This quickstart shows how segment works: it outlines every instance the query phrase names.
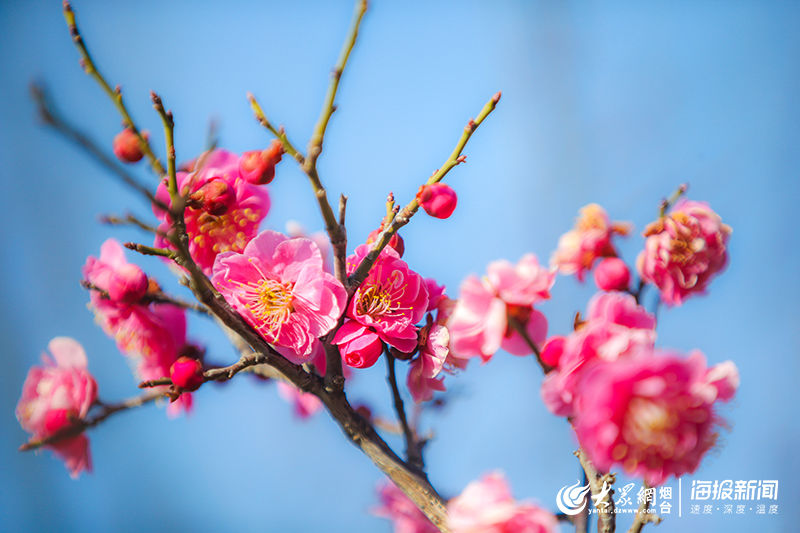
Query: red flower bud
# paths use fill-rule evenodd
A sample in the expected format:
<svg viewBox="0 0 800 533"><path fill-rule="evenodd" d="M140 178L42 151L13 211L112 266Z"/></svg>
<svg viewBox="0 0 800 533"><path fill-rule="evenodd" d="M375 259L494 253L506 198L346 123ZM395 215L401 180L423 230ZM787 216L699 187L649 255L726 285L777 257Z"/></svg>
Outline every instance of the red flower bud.
<svg viewBox="0 0 800 533"><path fill-rule="evenodd" d="M610 257L602 260L595 269L594 276L597 287L604 291L627 290L630 280L630 273L628 268L624 261L615 257Z"/></svg>
<svg viewBox="0 0 800 533"><path fill-rule="evenodd" d="M196 209L202 209L212 215L218 216L226 213L235 200L235 192L221 177L213 177L196 191L189 196L188 205Z"/></svg>
<svg viewBox="0 0 800 533"><path fill-rule="evenodd" d="M444 183L435 183L421 186L417 194L417 199L425 211L431 216L442 219L448 218L453 212L456 207L457 201L457 196L454 190Z"/></svg>
<svg viewBox="0 0 800 533"><path fill-rule="evenodd" d="M397 252L400 257L402 257L404 253L404 242L402 238L399 234L395 233L389 240L388 246L393 248ZM383 223L380 228L371 232L366 240L366 244L371 244L376 241L378 236L382 232Z"/></svg>
<svg viewBox="0 0 800 533"><path fill-rule="evenodd" d="M123 162L130 163L134 163L140 161L143 156L143 151L139 139L132 129L126 128L116 135L113 141L113 151L117 158ZM141 136L146 140L149 136L148 132L144 131Z"/></svg>
<svg viewBox="0 0 800 533"><path fill-rule="evenodd" d="M175 386L184 391L193 391L200 387L204 382L203 369L202 363L198 360L187 357L180 357L173 364L170 369L170 378Z"/></svg>
<svg viewBox="0 0 800 533"><path fill-rule="evenodd" d="M266 150L245 152L240 159L239 166L240 175L248 182L257 185L269 184L274 178L276 165L281 159L283 152L283 148L280 141L274 140Z"/></svg>

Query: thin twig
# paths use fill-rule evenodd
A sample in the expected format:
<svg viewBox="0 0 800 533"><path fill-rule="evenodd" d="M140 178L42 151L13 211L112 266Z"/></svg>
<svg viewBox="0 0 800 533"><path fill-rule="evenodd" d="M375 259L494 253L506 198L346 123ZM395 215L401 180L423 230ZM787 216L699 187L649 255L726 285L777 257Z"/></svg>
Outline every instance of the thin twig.
<svg viewBox="0 0 800 533"><path fill-rule="evenodd" d="M393 235L402 227L407 224L419 208L418 200L415 198L395 215L390 224L386 224L374 243L371 250L364 258L353 273L348 277L347 284L348 291L351 295L366 278L372 266ZM450 170L463 161L461 153L471 136L484 120L495 108L501 96L501 92L497 92L484 106L476 118L469 121L452 153L442 166L428 179L427 184L432 184L441 181Z"/></svg>
<svg viewBox="0 0 800 533"><path fill-rule="evenodd" d="M148 187L142 184L139 180L129 173L112 157L106 154L97 142L68 122L55 108L50 100L46 91L41 85L32 84L30 88L31 94L37 106L39 115L43 122L58 132L66 139L76 145L116 176L125 184L146 197L150 203L165 210L165 205L155 197Z"/></svg>
<svg viewBox="0 0 800 533"><path fill-rule="evenodd" d="M680 197L688 191L688 184L683 182L673 193L670 197L662 201L659 207L659 218L664 217L669 208L675 204Z"/></svg>
<svg viewBox="0 0 800 533"><path fill-rule="evenodd" d="M149 403L166 395L164 391L151 391L139 396L133 397L116 404L106 404L98 403L101 407L100 412L93 416L83 420L77 420L71 425L60 430L44 439L31 440L19 447L19 451L27 451L36 449L68 438L77 436L87 429L97 425L114 414Z"/></svg>
<svg viewBox="0 0 800 533"><path fill-rule="evenodd" d="M404 404L397 384L395 368L395 359L388 347L384 350L387 363L388 371L387 380L391 388L393 395L394 408L404 435L406 447L406 455L408 463L422 471L424 467L424 462L416 441L415 434L408 422L405 411Z"/></svg>
<svg viewBox="0 0 800 533"><path fill-rule="evenodd" d="M123 119L123 125L132 130L137 137L144 153L148 158L155 173L160 176L165 173L164 168L152 150L148 141L136 125L123 102L121 90L119 86L112 88L103 75L99 72L77 27L75 14L68 0L63 1L63 13L73 40L81 56L81 65L86 73L96 80L103 90L110 98Z"/></svg>
<svg viewBox="0 0 800 533"><path fill-rule="evenodd" d="M171 250L149 246L132 242L127 242L123 244L127 248L143 255L155 256L159 256L171 259L175 259L175 252Z"/></svg>
<svg viewBox="0 0 800 533"><path fill-rule="evenodd" d="M153 226L146 223L137 217L129 213L122 217L114 215L100 215L100 223L116 226L134 226L146 232L166 238L166 233ZM167 209L166 204L163 209Z"/></svg>
<svg viewBox="0 0 800 533"><path fill-rule="evenodd" d="M598 512L598 533L614 533L616 525L615 517L615 504L613 498L614 491L611 487L615 481L615 474L603 474L597 471L582 449L578 449L575 453L579 460L586 474L591 490L593 497L603 493L603 497L599 499L595 502L595 506ZM604 493L603 489L608 487L608 491Z"/></svg>
<svg viewBox="0 0 800 533"><path fill-rule="evenodd" d="M348 36L341 51L340 57L331 75L331 82L328 88L323 108L310 140L306 165L316 173L316 162L322 152L324 136L330 119L336 108L335 100L341 78L344 72L347 62L356 42L360 25L367 8L367 0L358 0L353 20Z"/></svg>
<svg viewBox="0 0 800 533"><path fill-rule="evenodd" d="M262 108L253 94L248 92L247 98L258 121L274 135L282 143L283 151L295 159L301 166L305 164L305 156L298 150L294 146L288 139L287 135L283 127L279 129L275 128L266 116Z"/></svg>
<svg viewBox="0 0 800 533"><path fill-rule="evenodd" d="M657 525L661 522L661 517L654 513L648 512L650 508L650 500L643 494L642 500L638 508L633 523L627 533L640 533L645 525L649 522L651 522ZM646 482L643 485L643 489L648 489L649 487Z"/></svg>

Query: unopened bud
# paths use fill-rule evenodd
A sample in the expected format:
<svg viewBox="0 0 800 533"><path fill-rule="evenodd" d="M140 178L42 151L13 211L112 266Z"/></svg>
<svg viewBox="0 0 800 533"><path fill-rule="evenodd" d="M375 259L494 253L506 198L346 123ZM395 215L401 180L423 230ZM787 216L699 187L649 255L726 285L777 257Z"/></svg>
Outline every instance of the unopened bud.
<svg viewBox="0 0 800 533"><path fill-rule="evenodd" d="M113 141L113 151L117 158L122 161L128 163L134 163L140 161L144 155L141 144L138 137L131 128L126 128L116 135ZM149 136L148 132L142 132L142 136L146 141Z"/></svg>
<svg viewBox="0 0 800 533"><path fill-rule="evenodd" d="M173 364L170 369L170 378L175 386L184 391L193 391L200 387L204 382L203 369L202 363L198 360L187 357L180 357Z"/></svg>
<svg viewBox="0 0 800 533"><path fill-rule="evenodd" d="M417 194L417 200L426 212L431 216L442 219L448 218L453 212L456 207L457 201L457 196L454 190L444 183L434 183L421 186Z"/></svg>
<svg viewBox="0 0 800 533"><path fill-rule="evenodd" d="M212 215L218 216L227 212L235 200L235 192L221 177L213 177L196 191L189 196L188 205L196 209L202 209Z"/></svg>
<svg viewBox="0 0 800 533"><path fill-rule="evenodd" d="M603 259L598 265L595 270L594 275L595 282L598 288L605 291L622 291L628 288L630 280L630 272L624 261L616 257L609 257Z"/></svg>
<svg viewBox="0 0 800 533"><path fill-rule="evenodd" d="M283 148L280 141L274 140L266 150L245 152L240 159L239 168L241 177L248 182L257 185L269 184L274 179L275 173L275 166L281 159L283 152Z"/></svg>

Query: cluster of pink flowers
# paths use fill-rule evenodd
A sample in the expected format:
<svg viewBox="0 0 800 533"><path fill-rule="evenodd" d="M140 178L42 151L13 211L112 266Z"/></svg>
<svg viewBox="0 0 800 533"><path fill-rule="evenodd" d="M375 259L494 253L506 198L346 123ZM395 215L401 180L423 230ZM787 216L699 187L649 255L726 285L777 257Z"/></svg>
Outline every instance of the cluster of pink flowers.
<svg viewBox="0 0 800 533"><path fill-rule="evenodd" d="M557 248L551 258L551 264L557 268L563 274L574 274L582 282L586 271L591 270L596 259L604 257L615 257L617 254L611 241L613 234L627 235L631 227L625 223L611 222L605 210L597 204L589 204L580 209L574 228L560 237Z"/></svg>
<svg viewBox="0 0 800 533"><path fill-rule="evenodd" d="M418 345L418 324L423 318L428 308L429 296L425 280L402 260L394 249L387 246L382 251L365 280L354 293L346 313L348 319L336 333L333 342L339 346L344 362L351 367L361 368L373 366L381 354L384 342L404 353L412 353ZM361 245L356 248L355 253L347 258L347 273L352 274L369 251L370 245Z"/></svg>
<svg viewBox="0 0 800 533"><path fill-rule="evenodd" d="M445 295L445 287L437 284L435 280L430 278L425 280L429 296L427 312L427 324L420 329L418 341L418 353L410 362L407 383L408 388L415 402L419 403L432 400L435 391L442 392L446 390L443 380L442 371L446 369L445 365L454 366L449 347L450 339L450 332L445 326L454 302ZM433 314L436 313L435 320Z"/></svg>
<svg viewBox="0 0 800 533"><path fill-rule="evenodd" d="M140 380L159 379L170 375L171 366L187 348L185 310L172 304L147 302L145 297L151 285L157 290L157 284L146 277L139 267L127 262L122 246L115 240L109 239L102 245L100 258L89 256L83 270L84 277L94 288L90 293L90 305L98 322L107 334L115 339L121 352L133 358L136 374ZM184 393L178 401L171 404L167 413L174 416L182 406L188 410L191 406L192 396Z"/></svg>
<svg viewBox="0 0 800 533"><path fill-rule="evenodd" d="M589 457L598 468L607 471L616 463L627 472L643 478L652 486L663 483L669 475L678 476L695 471L704 453L715 443L717 427L722 423L713 410L716 400L727 401L732 397L738 385L737 369L730 361L707 369L704 357L698 351L686 359L674 354L664 354L655 350L655 319L628 294L609 292L596 295L590 303L587 318L567 337L551 337L543 348L543 357L556 368L547 375L542 385L543 401L554 414L572 417L578 438Z"/></svg>
<svg viewBox="0 0 800 533"><path fill-rule="evenodd" d="M468 484L460 495L450 500L447 506L449 529L454 533L552 533L558 530L557 519L553 514L532 503L516 501L513 497L507 482L501 473L494 472ZM434 533L438 530L405 494L393 484L385 483L379 489L381 505L373 510L375 515L392 520L395 533Z"/></svg>
<svg viewBox="0 0 800 533"><path fill-rule="evenodd" d="M596 294L589 304L586 318L575 331L565 337L555 336L549 338L542 351L546 362L556 368L547 374L542 386L542 396L545 404L555 415L571 417L574 413L574 402L583 373L592 365L616 360L634 354L641 348L653 348L656 336L654 316L637 304L632 295L618 292L609 292Z"/></svg>
<svg viewBox="0 0 800 533"><path fill-rule="evenodd" d="M65 337L57 337L50 341L48 347L52 359L46 354L42 355L44 366L31 368L24 383L22 395L16 409L16 415L23 429L31 433L34 439L45 439L70 426L79 420L84 419L97 398L97 384L87 369L87 357L81 345L75 340ZM83 433L54 442L47 446L64 461L72 477L77 477L82 470L91 471L91 461L88 438Z"/></svg>
<svg viewBox="0 0 800 533"><path fill-rule="evenodd" d="M703 294L713 276L724 268L727 262L727 241L732 231L706 203L686 200L680 200L669 213L645 228L645 247L637 259L637 266L642 279L658 287L663 301L671 305L680 305L686 297L692 294Z"/></svg>
<svg viewBox="0 0 800 533"><path fill-rule="evenodd" d="M217 256L213 269L212 282L234 309L284 356L296 363L309 362L320 349L319 337L326 334L335 326L344 309L347 297L345 289L335 277L324 271L321 253L314 241L306 238L289 238L282 234L267 229L247 244L242 253L226 252Z"/></svg>
<svg viewBox="0 0 800 533"><path fill-rule="evenodd" d="M519 323L533 342L539 344L547 337L547 321L543 314L534 308L535 304L550 298L550 290L554 282L554 272L539 265L537 258L532 254L526 254L515 266L504 260L489 263L487 277L482 279L472 276L465 279L460 288L460 296L447 323L450 334L450 347L453 357L464 359L479 356L487 362L499 348L515 355L527 355L534 352L527 342L509 323L509 317Z"/></svg>
<svg viewBox="0 0 800 533"><path fill-rule="evenodd" d="M191 199L184 213L190 253L198 265L209 276L216 256L221 253L231 251L241 253L249 241L256 236L262 219L266 216L270 206L270 200L266 188L249 182L245 177L269 172L257 164L258 169L253 170L252 156L249 152L244 159L228 151L218 149L204 154L191 164L189 172L177 172L177 183L179 191ZM161 221L160 230L167 233L171 223L168 213L154 207L155 214ZM166 183L161 182L156 197L167 205L171 205ZM154 246L171 249L173 245L166 239L157 235ZM274 173L275 156L271 161Z"/></svg>

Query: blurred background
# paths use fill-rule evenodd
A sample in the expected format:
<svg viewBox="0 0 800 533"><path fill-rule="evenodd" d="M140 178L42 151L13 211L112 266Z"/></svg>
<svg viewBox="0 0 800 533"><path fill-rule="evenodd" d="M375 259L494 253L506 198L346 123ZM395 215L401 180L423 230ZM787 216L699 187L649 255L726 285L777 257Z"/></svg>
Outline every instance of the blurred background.
<svg viewBox="0 0 800 533"><path fill-rule="evenodd" d="M347 193L350 249L378 225L389 190L404 204L449 154L469 118L499 89L503 100L466 147L467 161L446 178L459 194L459 208L447 222L420 215L402 231L411 268L445 283L452 297L467 273L483 273L488 261L534 252L545 262L583 204L602 203L614 220L632 221L637 231L619 243L623 257L632 262L642 245L641 229L658 215L658 203L682 182L690 183L689 198L708 201L732 228L729 269L710 285L710 295L659 313L658 344L686 351L699 347L712 363L735 360L743 383L733 404L722 409L731 426L694 476L685 477L683 518L669 517L657 531L793 531L798 490L800 429L795 407L800 340L796 302L800 298L795 208L800 198L800 104L800 5L792 2L391 2L374 0L344 77L318 168L331 198ZM147 217L149 207L71 145L38 123L27 89L32 79L47 83L61 112L109 149L121 121L106 96L80 68L57 1L0 2L0 164L5 212L0 239L0 326L5 364L0 383L0 528L4 531L390 531L390 524L369 514L381 475L324 413L299 423L271 385L242 376L223 386L207 386L196 394L193 415L169 421L161 405L117 415L90 433L95 472L74 482L51 452L19 454L15 449L27 438L13 415L25 375L54 335L73 336L85 346L103 400L115 401L138 393L129 366L87 311L88 294L79 286L82 264L109 237L147 242L149 236L97 224L99 214L131 211ZM236 152L266 147L271 138L252 118L244 93L252 90L273 122L285 125L294 144L306 146L353 12L351 2L109 2L77 0L74 5L82 32L103 74L122 87L129 110L163 157L161 127L147 94L154 88L175 115L178 159L191 159L204 148L209 119L219 122L221 146ZM565 421L549 414L539 399L540 373L533 359L498 353L492 361L445 380L451 391L445 409L425 414L422 424L436 433L425 453L432 481L446 497L459 493L468 482L496 468L505 471L517 499L533 499L554 510L557 489L578 479L575 444ZM778 515L688 515L686 488L691 479L776 479L780 481ZM285 158L270 189L274 205L262 227L282 230L291 218L313 232L323 227L307 180L292 161ZM565 333L596 288L560 276L545 310L553 333ZM393 417L381 362L350 380L350 400L367 402L379 416ZM192 317L189 337L207 345L212 360L231 363L237 357L210 320ZM177 294L186 296L160 261L128 256ZM155 185L143 162L131 170Z"/></svg>

